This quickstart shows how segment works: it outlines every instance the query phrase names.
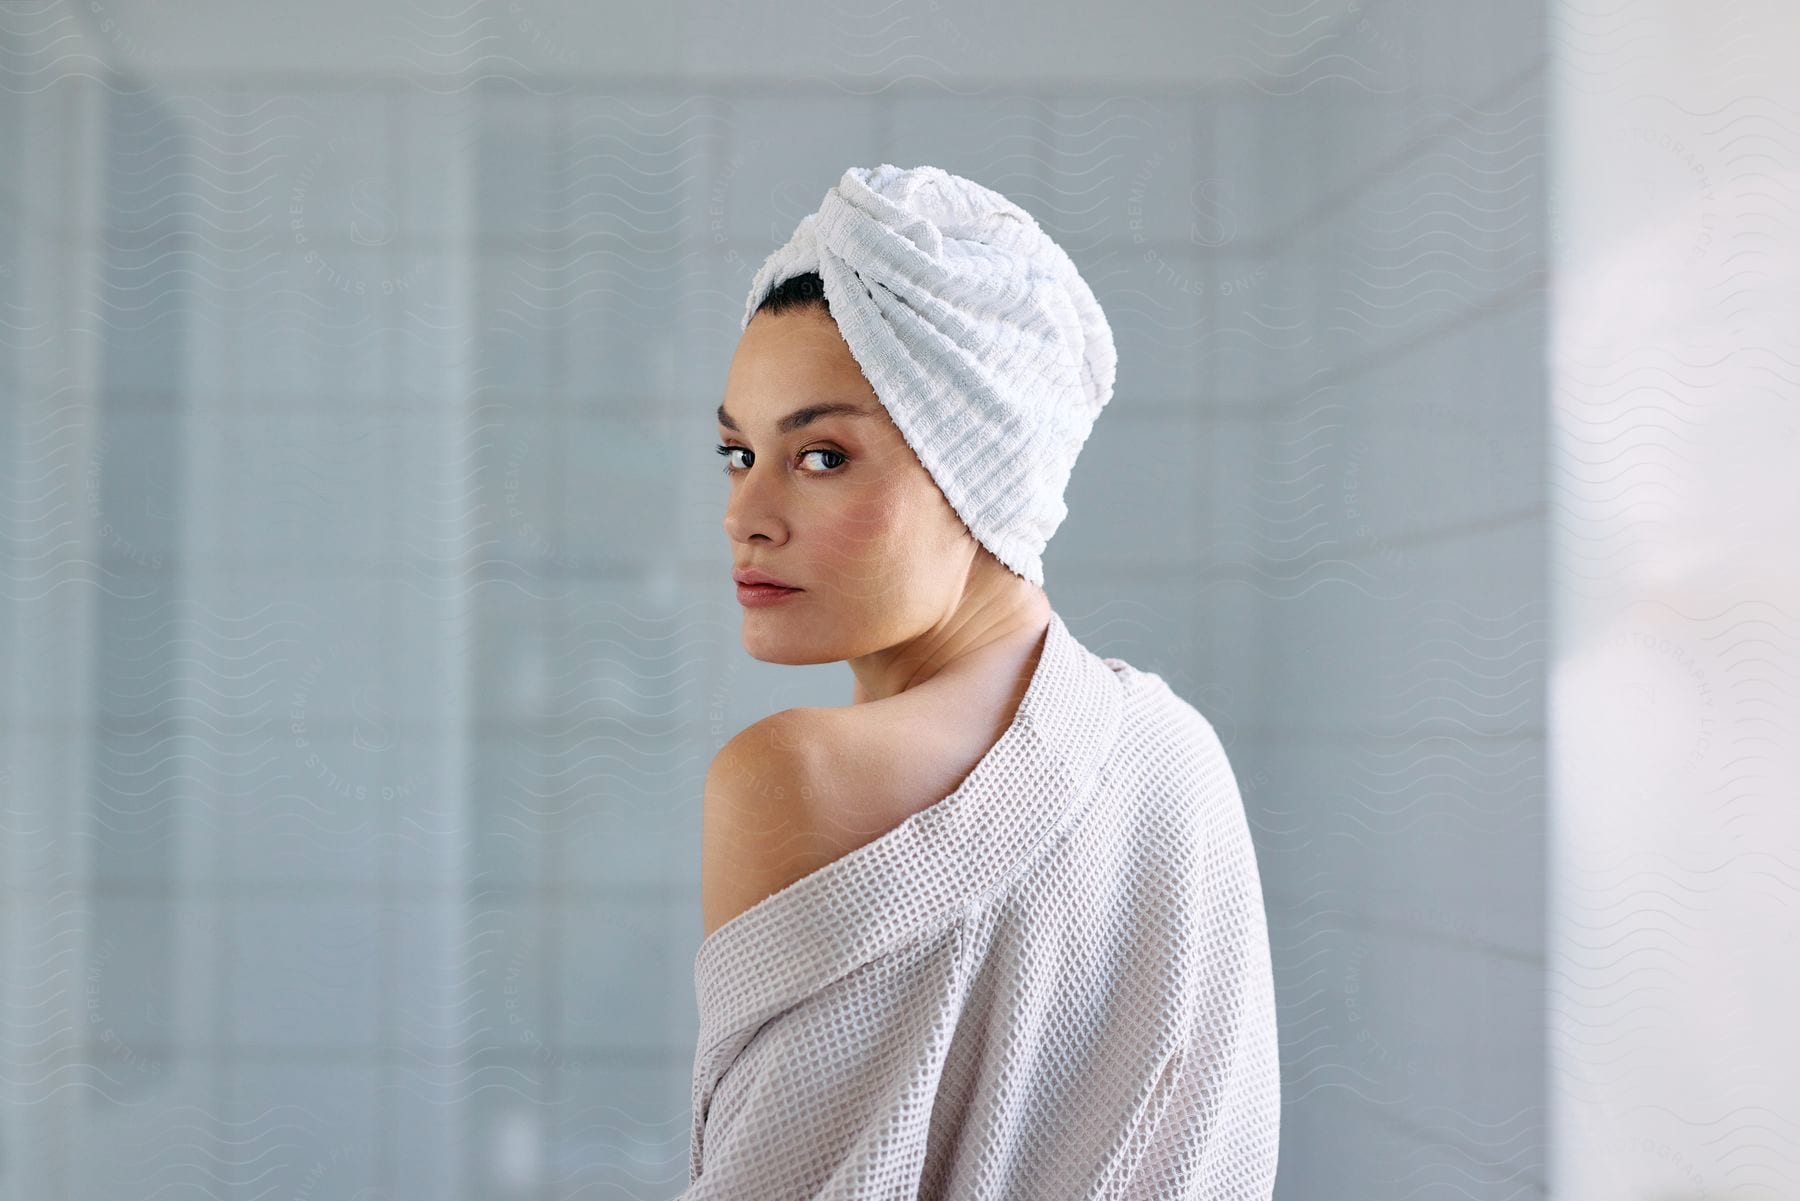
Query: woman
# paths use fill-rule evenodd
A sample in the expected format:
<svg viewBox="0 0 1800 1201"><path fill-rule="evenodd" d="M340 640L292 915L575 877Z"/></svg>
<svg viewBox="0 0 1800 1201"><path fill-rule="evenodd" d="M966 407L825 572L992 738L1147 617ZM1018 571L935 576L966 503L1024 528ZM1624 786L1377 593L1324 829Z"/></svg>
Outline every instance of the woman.
<svg viewBox="0 0 1800 1201"><path fill-rule="evenodd" d="M1076 455L1112 393L1116 353L1106 318L1071 262L1024 211L998 194L935 168L851 168L755 276L718 418L731 491L726 515L749 653L771 663L849 662L856 682L851 706L784 710L738 734L717 755L706 780L702 944L694 970L702 1023L695 1064L689 1197L1270 1197L1280 1109L1274 1007L1259 876L1235 779L1211 724L1155 675L1092 654L1074 638L1043 592L1041 550L1066 514L1061 496Z"/></svg>

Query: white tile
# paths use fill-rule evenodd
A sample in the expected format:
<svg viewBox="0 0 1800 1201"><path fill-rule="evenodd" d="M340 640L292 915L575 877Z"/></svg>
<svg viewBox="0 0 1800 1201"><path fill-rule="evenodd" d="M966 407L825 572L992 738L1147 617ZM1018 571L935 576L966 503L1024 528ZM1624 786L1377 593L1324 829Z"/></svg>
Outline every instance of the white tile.
<svg viewBox="0 0 1800 1201"><path fill-rule="evenodd" d="M1472 783L1465 816L1424 816L1397 829L1373 846L1378 853L1357 865L1369 875L1351 888L1372 925L1404 935L1414 934L1516 959L1541 960L1545 953L1548 865L1546 839L1548 802L1541 784L1546 753L1541 739L1493 740L1481 744L1468 757L1471 767L1461 772Z"/></svg>
<svg viewBox="0 0 1800 1201"><path fill-rule="evenodd" d="M237 359L232 368L248 402L293 405L295 397L315 396L337 405L371 407L388 397L390 364L398 360L399 337L392 316L392 298L383 293L382 282L390 277L384 255L349 242L296 247L270 243L246 249L248 260L241 274L243 303L231 325L232 348Z"/></svg>
<svg viewBox="0 0 1800 1201"><path fill-rule="evenodd" d="M557 198L551 221L563 253L570 255L605 255L627 252L668 265L709 239L707 226L706 187L709 165L723 145L725 129L717 98L690 94L635 92L619 95L581 95L563 102L567 144L557 163Z"/></svg>
<svg viewBox="0 0 1800 1201"><path fill-rule="evenodd" d="M87 743L82 764L79 809L71 826L73 848L95 883L167 888L173 881L176 869L198 867L201 862L190 839L195 829L211 825L207 817L187 817L198 804L191 794L196 762L204 763L215 741L174 731L166 717L155 732L102 731Z"/></svg>
<svg viewBox="0 0 1800 1201"><path fill-rule="evenodd" d="M1177 693L1197 704L1202 683L1201 652L1207 640L1203 590L1195 568L1165 565L1118 573L1090 568L1072 553L1068 559L1046 557L1046 589L1053 606L1084 645L1099 657L1121 659L1140 670L1160 674Z"/></svg>
<svg viewBox="0 0 1800 1201"><path fill-rule="evenodd" d="M1469 1003L1474 965L1443 947L1432 947L1443 976L1424 992L1409 991L1412 981L1400 978L1394 961L1404 950L1397 940L1355 927L1321 922L1304 927L1308 944L1315 949L1302 976L1289 976L1275 984L1278 995L1293 996L1302 990L1315 1001L1285 1027L1285 1042L1309 1047L1313 1086L1355 1089L1355 1097L1380 1107L1393 1107L1415 1093L1442 1068L1461 1061L1454 1048L1442 1048L1442 1062L1426 1058L1434 1054L1411 1024L1429 1008L1459 994Z"/></svg>
<svg viewBox="0 0 1800 1201"><path fill-rule="evenodd" d="M100 562L113 568L161 570L182 558L190 515L184 479L195 451L191 439L204 436L205 425L185 413L146 398L123 397L96 406L94 435L81 466L80 501ZM49 465L20 465L38 475Z"/></svg>
<svg viewBox="0 0 1800 1201"><path fill-rule="evenodd" d="M216 1166L217 1182L232 1201L249 1201L266 1196L354 1196L379 1190L381 1164L386 1157L378 1108L385 1096L376 1064L364 1061L309 1062L293 1059L264 1062L241 1058L232 1065L223 1120L227 1142L222 1159Z"/></svg>
<svg viewBox="0 0 1800 1201"><path fill-rule="evenodd" d="M1134 249L1188 244L1195 215L1197 174L1202 136L1202 108L1189 97L1152 97L1125 95L1053 97L1050 102L1053 153L1046 164L1046 207L1039 221L1076 259L1113 240L1126 239Z"/></svg>
<svg viewBox="0 0 1800 1201"><path fill-rule="evenodd" d="M89 279L93 290L83 306L94 310L89 321L103 325L105 335L94 350L108 392L132 396L176 395L186 386L183 331L190 322L195 295L183 282L193 274L207 273L209 262L224 253L206 248L187 254L178 238L170 238L170 231L193 219L159 198L143 201L145 211L162 214L145 218L155 223L148 229L109 233ZM169 191L167 184L148 184L151 193ZM141 164L136 169L155 177L155 167ZM136 213L121 219L139 220Z"/></svg>
<svg viewBox="0 0 1800 1201"><path fill-rule="evenodd" d="M580 247L557 260L553 301L543 318L550 323L562 349L552 383L555 395L582 411L617 417L659 417L682 409L698 416L704 407L690 399L691 375L684 363L699 337L681 318L702 254L696 247L675 254L614 239L584 239Z"/></svg>
<svg viewBox="0 0 1800 1201"><path fill-rule="evenodd" d="M392 524L381 559L398 565L428 593L437 590L432 581L479 576L496 561L522 565L548 552L550 523L545 500L555 465L549 455L540 398L496 394L462 399L420 397L393 407L375 432Z"/></svg>
<svg viewBox="0 0 1800 1201"><path fill-rule="evenodd" d="M505 64L504 74L515 86L541 94L584 86L595 80L614 81L622 78L653 77L688 82L692 75L690 30L715 12L711 7L693 12L681 7L647 6L639 9L619 10L582 4L575 0L556 0L550 3L530 4L514 3L479 16L483 50ZM460 35L461 21L448 21L447 28Z"/></svg>
<svg viewBox="0 0 1800 1201"><path fill-rule="evenodd" d="M472 240L465 246L443 249L409 243L383 262L386 278L392 282L388 316L394 347L391 383L381 401L384 407L445 410L462 407L472 393L505 393L505 369L518 372L541 391L554 342L531 314L549 302L550 279L542 262L525 252L497 248L485 254Z"/></svg>
<svg viewBox="0 0 1800 1201"><path fill-rule="evenodd" d="M376 1046L380 1022L379 990L383 957L381 910L375 901L333 900L317 896L304 899L245 899L233 909L230 925L232 964L228 995L229 1022L225 1036L235 1042L289 1048L331 1049L364 1056ZM341 1114L349 1111L349 1096L337 1105L321 1105L318 1114ZM325 1100L291 1092L286 1100L307 1110L309 1100ZM299 1065L281 1064L268 1070L279 1073L300 1072Z"/></svg>
<svg viewBox="0 0 1800 1201"><path fill-rule="evenodd" d="M1193 416L1147 416L1102 412L1076 461L1064 497L1069 513L1051 541L1065 538L1084 563L1110 566L1145 567L1195 564L1200 554L1200 498L1211 455L1199 420Z"/></svg>
<svg viewBox="0 0 1800 1201"><path fill-rule="evenodd" d="M579 755L631 753L645 735L672 731L696 719L703 710L708 657L718 645L716 609L680 578L654 569L601 580L579 582L551 628L551 694L555 728L575 739L558 747L566 755L585 745Z"/></svg>
<svg viewBox="0 0 1800 1201"><path fill-rule="evenodd" d="M1099 419L1103 424L1121 413L1157 411L1193 413L1209 402L1205 384L1207 367L1202 351L1209 334L1212 298L1208 294L1210 285L1203 263L1188 252L1163 246L1137 246L1116 240L1090 249L1073 258L1079 272L1093 292L1112 330L1117 358L1114 397Z"/></svg>
<svg viewBox="0 0 1800 1201"><path fill-rule="evenodd" d="M679 1052L671 1004L685 978L691 996L691 958L670 934L674 926L665 900L657 897L634 898L622 895L586 902L569 902L561 908L557 950L561 973L553 1003L553 1024L562 1043L572 1048L642 1052L657 1049Z"/></svg>
<svg viewBox="0 0 1800 1201"><path fill-rule="evenodd" d="M1285 1074L1280 1132L1281 1154L1277 1178L1281 1189L1296 1189L1300 1196L1329 1196L1347 1201L1374 1201L1389 1194L1390 1182L1401 1175L1396 1163L1402 1151L1396 1131L1377 1117L1377 1106L1352 1082L1346 1082L1341 1071L1324 1066L1322 1050L1316 1040L1296 1036L1298 1062Z"/></svg>
<svg viewBox="0 0 1800 1201"><path fill-rule="evenodd" d="M1317 1058L1309 1054L1293 1073L1296 1087L1284 1092L1280 1186L1299 1196L1328 1196L1364 1201L1390 1196L1395 1180L1419 1181L1422 1187L1521 1198L1544 1197L1542 1163L1544 1139L1531 1111L1523 1111L1510 1121L1485 1130L1461 1115L1438 1114L1434 1130L1424 1134L1408 1123L1407 1107L1374 1100L1360 1081L1344 1082L1317 1070Z"/></svg>
<svg viewBox="0 0 1800 1201"><path fill-rule="evenodd" d="M527 397L549 394L560 377L566 315L555 263L539 254L509 250L497 250L480 253L474 280L473 348L450 336L423 336L412 349L406 377L427 396L434 387L448 388L452 396ZM448 365L466 360L473 350L473 365L447 371Z"/></svg>
<svg viewBox="0 0 1800 1201"><path fill-rule="evenodd" d="M615 571L650 557L661 558L675 541L676 518L713 454L709 422L636 421L578 415L561 422L555 434L564 459L559 503L565 534L565 554L574 570Z"/></svg>
<svg viewBox="0 0 1800 1201"><path fill-rule="evenodd" d="M1365 1070L1409 1094L1393 1114L1415 1127L1490 1130L1517 1123L1522 1111L1535 1110L1541 1123L1544 1100L1544 971L1541 963L1425 940L1376 933L1355 936L1368 947L1363 963L1364 1005L1354 1044L1361 1052Z"/></svg>
<svg viewBox="0 0 1800 1201"><path fill-rule="evenodd" d="M732 0L686 10L682 33L684 68L699 77L734 79L752 78L779 79L791 88L796 74L807 75L809 84L821 84L841 72L867 78L856 62L839 69L832 59L843 56L845 31L859 22L856 13L816 7L806 10L806 19L774 25L760 6ZM903 9L883 24L905 19Z"/></svg>
<svg viewBox="0 0 1800 1201"><path fill-rule="evenodd" d="M1242 785L1268 809L1272 827L1282 831L1269 839L1266 883L1272 898L1357 915L1360 923L1498 952L1539 954L1542 947L1545 819L1543 746L1537 738L1369 738L1273 733L1259 740L1259 758L1244 765L1254 776Z"/></svg>
<svg viewBox="0 0 1800 1201"><path fill-rule="evenodd" d="M47 235L37 241L38 248L70 244L72 231L79 229L84 242L104 216L86 203L99 198L95 189L102 160L91 149L104 147L104 107L95 105L81 113L66 88L45 88L16 95L11 103L11 119L7 124L6 162L21 164L22 169L8 172L4 186L9 196L15 198L25 227ZM80 14L70 9L38 34L42 46L54 38L72 50L79 35ZM71 185L75 185L81 202L72 204ZM9 253L25 252L25 245Z"/></svg>
<svg viewBox="0 0 1800 1201"><path fill-rule="evenodd" d="M88 1051L124 1082L143 1078L131 1092L155 1091L170 1060L207 1049L218 1027L217 962L223 945L223 911L209 900L136 892L100 892L92 897L83 921L86 950L73 1014L85 1028Z"/></svg>
<svg viewBox="0 0 1800 1201"><path fill-rule="evenodd" d="M1340 557L1322 560L1308 572L1289 568L1284 574L1298 582L1264 608L1267 679L1279 724L1296 728L1447 738L1517 735L1544 728L1542 690L1537 681L1545 634L1541 576L1531 558L1541 540L1534 527L1513 526L1440 543L1422 543L1398 549L1395 562L1353 563Z"/></svg>
<svg viewBox="0 0 1800 1201"><path fill-rule="evenodd" d="M1357 517L1355 536L1399 546L1415 535L1512 520L1541 509L1546 489L1544 436L1539 413L1516 402L1532 394L1532 385L1521 370L1510 380L1506 374L1482 375L1466 372L1465 388L1444 380L1441 390L1429 388L1391 399L1383 412L1365 414L1357 427L1355 486L1346 477L1346 497L1353 495Z"/></svg>
<svg viewBox="0 0 1800 1201"><path fill-rule="evenodd" d="M1317 576L1371 588L1378 568L1361 562L1345 562L1341 556L1352 539L1362 484L1361 459L1367 456L1357 436L1355 396L1344 389L1331 385L1315 389L1296 401L1266 408L1256 437L1243 436L1239 443L1251 456L1244 489L1232 503L1254 509L1249 515L1240 507L1233 512L1250 523L1265 562L1251 564L1254 576L1277 602L1295 595L1299 588L1293 581Z"/></svg>
<svg viewBox="0 0 1800 1201"><path fill-rule="evenodd" d="M1067 568L1047 566L1052 601L1071 624L1082 623L1081 640L1100 656L1121 658L1134 667L1161 675L1173 691L1209 718L1225 737L1234 726L1256 721L1263 700L1257 617L1263 598L1244 583L1221 580L1205 568L1169 569L1119 576L1082 570L1077 563Z"/></svg>
<svg viewBox="0 0 1800 1201"><path fill-rule="evenodd" d="M1321 123L1319 98L1305 93L1248 89L1214 93L1202 98L1199 117L1209 157L1198 169L1197 190L1205 242L1220 250L1259 256L1301 224L1320 198L1322 179L1315 161L1315 132Z"/></svg>
<svg viewBox="0 0 1800 1201"><path fill-rule="evenodd" d="M208 769L223 851L219 870L225 880L247 884L281 883L326 886L373 886L381 877L380 768L369 760L348 731L308 728L302 734L271 730L215 744L208 751Z"/></svg>
<svg viewBox="0 0 1800 1201"><path fill-rule="evenodd" d="M338 571L357 565L370 570L392 554L395 534L387 485L390 464L384 455L385 431L396 419L377 411L278 411L273 403L262 411L188 424L194 462L196 511L191 514L193 553L210 561L252 570L273 563L333 564Z"/></svg>
<svg viewBox="0 0 1800 1201"><path fill-rule="evenodd" d="M560 601L499 582L486 582L473 588L467 598L468 617L476 624L458 660L464 660L475 681L470 695L473 721L482 731L517 730L541 732L545 719L554 712L551 685L554 667L550 657L549 638ZM417 652L428 653L434 646L427 632L417 640ZM443 671L466 670L460 662L444 664Z"/></svg>
<svg viewBox="0 0 1800 1201"><path fill-rule="evenodd" d="M447 713L423 724L411 722L383 748L381 770L371 794L378 825L377 841L384 877L400 884L452 888L469 872L473 795L469 727L458 713Z"/></svg>
<svg viewBox="0 0 1800 1201"><path fill-rule="evenodd" d="M684 366L677 380L672 402L683 415L691 413L708 432L716 431L714 412L723 399L725 383L742 331L741 325L752 279L767 255L776 248L759 240L723 244L712 248L697 259L683 304Z"/></svg>
<svg viewBox="0 0 1800 1201"><path fill-rule="evenodd" d="M503 122L496 93L478 90L432 90L408 88L392 96L388 105L395 138L394 162L395 192L400 228L394 249L402 255L429 254L469 244L477 230L487 227L503 237L508 220L528 220L532 214L484 213L479 198L483 187L519 186L519 181L483 181L482 152L499 139L495 126ZM549 120L526 110L525 119ZM540 106L555 103L540 98Z"/></svg>
<svg viewBox="0 0 1800 1201"><path fill-rule="evenodd" d="M467 797L453 813L438 812L418 818L433 833L417 837L417 849L443 848L435 859L409 859L404 869L421 879L455 887L458 880L479 878L486 885L527 888L543 881L546 868L545 828L556 801L543 747L545 736L519 727L482 734L449 751L467 758Z"/></svg>
<svg viewBox="0 0 1800 1201"><path fill-rule="evenodd" d="M0 665L7 679L24 681L0 702L9 714L86 725L93 686L86 667L98 603L128 597L134 606L172 595L172 577L152 565L139 569L128 559L114 558L107 566L114 574L129 569L129 575L114 576L104 592L92 508L106 501L89 490L102 477L95 472L97 445L86 431L97 420L92 393L68 389L59 395L50 387L18 400L19 414L3 467L19 489L32 491L34 503L13 506L8 569L19 579L37 581L29 590L19 585L11 607L17 633L0 641Z"/></svg>
<svg viewBox="0 0 1800 1201"><path fill-rule="evenodd" d="M556 178L562 146L557 131L562 119L560 100L510 91L485 92L474 116L475 220L484 237L503 239L509 245L549 250L555 198Z"/></svg>
<svg viewBox="0 0 1800 1201"><path fill-rule="evenodd" d="M1345 217L1344 274L1333 323L1346 329L1365 353L1411 343L1450 323L1498 291L1502 281L1481 248L1494 224L1509 226L1515 239L1523 223L1507 219L1504 200L1464 184L1447 183L1443 175L1471 177L1475 168L1448 163L1442 154L1412 163L1406 172L1384 178L1376 191L1366 194ZM1427 187L1423 178L1427 172L1438 173L1438 184Z"/></svg>
<svg viewBox="0 0 1800 1201"><path fill-rule="evenodd" d="M350 729L361 719L375 725L405 707L394 693L389 620L407 611L402 585L390 576L375 574L329 574L316 568L271 566L263 569L210 575L182 632L199 661L188 666L214 703L213 723L225 731L238 733L276 728L297 737L322 728ZM364 745L379 745L380 739L372 728L363 735Z"/></svg>
<svg viewBox="0 0 1800 1201"><path fill-rule="evenodd" d="M183 1192L217 1195L216 1165L234 1154L224 1143L214 1085L216 1073L212 1059L184 1057L159 1063L155 1072L138 1079L130 1066L98 1059L85 1071L94 1089L104 1088L114 1104L77 1107L65 1115L60 1137L38 1127L38 1121L53 1120L50 1105L24 1106L8 1125L7 1197L57 1196L86 1201L108 1201L127 1196L179 1195Z"/></svg>
<svg viewBox="0 0 1800 1201"><path fill-rule="evenodd" d="M1203 272L1196 268L1196 278L1204 279L1211 302L1208 328L1198 340L1198 353L1215 399L1222 402L1266 401L1301 386L1326 365L1315 351L1321 328L1314 319L1325 285L1315 268L1288 249L1273 253L1228 254L1210 259Z"/></svg>
<svg viewBox="0 0 1800 1201"><path fill-rule="evenodd" d="M197 818L174 841L149 844L130 826L113 835L96 819L106 816L94 784L109 736L97 743L84 708L80 719L40 707L27 710L33 719L55 723L30 734L32 752L0 764L0 787L6 794L10 849L8 881L22 895L19 911L31 932L28 945L62 936L67 928L48 921L48 913L68 911L60 898L68 873L84 860L95 884L104 886L111 873L123 872L130 879L166 880L171 868L184 879L197 872L210 872L211 858L204 849L211 832L206 822ZM170 807L154 796L146 824L153 829L169 821ZM86 777L89 782L79 805L73 804L69 780ZM109 863L94 853L98 839L116 848ZM28 729L28 724L9 715L13 728Z"/></svg>
<svg viewBox="0 0 1800 1201"><path fill-rule="evenodd" d="M676 1196L687 1186L689 1140L691 1136L691 1054L672 1053L662 1064L620 1063L604 1056L567 1062L559 1072L559 1092L562 1102L551 1151L555 1177L571 1194L589 1190L600 1192L626 1187L646 1196Z"/></svg>
<svg viewBox="0 0 1800 1201"><path fill-rule="evenodd" d="M1309 93L1329 99L1333 107L1340 106L1361 92L1376 98L1399 97L1415 90L1419 71L1420 26L1410 6L1378 0L1362 3L1344 0L1345 15L1335 22L1330 40L1319 44L1319 53L1306 79ZM1332 91L1322 94L1318 89L1327 87Z"/></svg>
<svg viewBox="0 0 1800 1201"><path fill-rule="evenodd" d="M457 969L468 981L469 1040L484 1053L531 1060L533 1078L554 1068L564 1053L556 1023L556 981L560 963L553 905L534 892L509 892L484 875L467 908Z"/></svg>
<svg viewBox="0 0 1800 1201"><path fill-rule="evenodd" d="M379 1096L393 1131L392 1154L392 1190L385 1195L395 1201L461 1201L474 1198L465 1160L472 1157L466 1141L466 1124L471 1113L480 1109L487 1094L482 1094L464 1053L459 1051L443 1057L405 1057L396 1075L397 1087L383 1089Z"/></svg>
<svg viewBox="0 0 1800 1201"><path fill-rule="evenodd" d="M1427 98L1441 95L1463 101L1491 101L1508 82L1518 80L1522 89L1541 89L1550 36L1546 12L1529 6L1493 6L1465 3L1407 8L1404 18L1395 13L1394 27L1411 26L1419 48L1419 90Z"/></svg>
<svg viewBox="0 0 1800 1201"><path fill-rule="evenodd" d="M254 220L253 231L277 234L288 249L324 248L326 256L353 248L374 249L398 234L399 214L388 124L390 100L383 92L313 92L304 94L251 92L236 99L228 122L241 171L234 200Z"/></svg>
<svg viewBox="0 0 1800 1201"><path fill-rule="evenodd" d="M1426 152L1426 144L1441 125L1411 94L1391 95L1366 94L1338 97L1317 107L1318 135L1312 167L1317 174L1321 194L1336 199L1340 206L1379 188L1386 179ZM1456 153L1456 141L1439 139L1431 143L1434 151Z"/></svg>
<svg viewBox="0 0 1800 1201"><path fill-rule="evenodd" d="M971 96L927 91L893 94L884 159L902 167L933 165L999 192L1039 218L1042 225L1051 211L1052 194L1045 187L1046 166L1054 150L1052 115L1049 106L1034 97L1006 95ZM944 22L954 20L946 10L940 10Z"/></svg>
<svg viewBox="0 0 1800 1201"><path fill-rule="evenodd" d="M541 908L529 894L508 888L491 875L472 872L462 888L431 899L396 903L388 918L394 929L395 965L386 1000L392 1006L388 1018L395 1043L409 1053L434 1061L443 1058L464 1063L476 1052L523 1056L540 1055L547 1044L545 971L551 960L546 954Z"/></svg>
<svg viewBox="0 0 1800 1201"><path fill-rule="evenodd" d="M1262 485L1269 465L1261 459L1267 428L1253 413L1224 412L1204 419L1200 433L1210 452L1207 477L1201 483L1202 558L1208 570L1218 578L1247 582L1257 576L1257 560L1269 554L1263 542Z"/></svg>
<svg viewBox="0 0 1800 1201"><path fill-rule="evenodd" d="M722 150L724 158L712 167L707 201L721 216L717 231L728 241L744 241L764 246L764 255L785 243L802 217L816 210L822 198L850 166L876 167L877 106L872 98L836 93L735 96L723 111L728 131Z"/></svg>
<svg viewBox="0 0 1800 1201"><path fill-rule="evenodd" d="M218 161L213 149L227 142L232 119L219 113L216 106L223 98L213 88L200 95L179 95L165 90L145 88L116 94L104 108L105 142L94 148L106 156L105 173L115 180L129 180L129 185L101 187L96 194L103 222L112 231L137 231L154 239L186 226L211 234L226 229L212 220L221 204L229 208L241 183L201 160L209 156ZM145 244L142 238L108 238L111 246ZM68 135L73 109L65 109L61 116L64 138Z"/></svg>
<svg viewBox="0 0 1800 1201"><path fill-rule="evenodd" d="M701 581L701 592L710 599L735 601L729 578L735 547L723 524L730 497L730 484L724 457L716 453L720 432L714 416L710 415L677 427L675 433L682 472L683 491L672 517L674 529L670 553L679 557L683 570Z"/></svg>
<svg viewBox="0 0 1800 1201"><path fill-rule="evenodd" d="M693 726L671 737L637 740L630 754L550 757L564 770L545 778L544 826L550 831L555 886L589 890L632 888L698 892L703 783L717 744Z"/></svg>
<svg viewBox="0 0 1800 1201"><path fill-rule="evenodd" d="M453 1161L465 1201L526 1201L546 1195L542 1190L555 1179L552 1143L555 1119L560 1108L555 1102L559 1055L540 1053L480 1053L472 1058L472 1066L459 1066L459 1153Z"/></svg>

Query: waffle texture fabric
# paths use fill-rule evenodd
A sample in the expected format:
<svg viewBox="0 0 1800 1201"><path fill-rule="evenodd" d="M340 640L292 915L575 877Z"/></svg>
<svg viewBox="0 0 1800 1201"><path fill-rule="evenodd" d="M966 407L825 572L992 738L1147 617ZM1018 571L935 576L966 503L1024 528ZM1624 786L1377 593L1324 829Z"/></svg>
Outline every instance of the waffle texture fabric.
<svg viewBox="0 0 1800 1201"><path fill-rule="evenodd" d="M930 165L907 169L885 164L850 168L754 275L741 324L745 327L771 289L794 275L817 271L840 334L904 438L972 535L1015 574L1042 586L1042 550L1068 513L1063 496L1075 459L1114 389L1117 360L1113 334L1096 298L1067 255L1023 208L995 191Z"/></svg>
<svg viewBox="0 0 1800 1201"><path fill-rule="evenodd" d="M700 1028L693 1071L689 1198L1007 1201L1107 1198L1265 1201L1272 1196L1281 1109L1276 1014L1260 876L1236 779L1212 724L1155 675L1088 651L1053 612L1039 661L1011 725L956 791L877 838L756 903L706 936L694 961Z"/></svg>

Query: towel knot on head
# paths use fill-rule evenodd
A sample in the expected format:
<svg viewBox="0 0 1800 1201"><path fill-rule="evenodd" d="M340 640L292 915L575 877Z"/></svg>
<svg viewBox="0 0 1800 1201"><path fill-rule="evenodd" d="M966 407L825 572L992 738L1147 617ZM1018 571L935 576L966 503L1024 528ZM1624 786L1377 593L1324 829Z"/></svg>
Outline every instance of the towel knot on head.
<svg viewBox="0 0 1800 1201"><path fill-rule="evenodd" d="M782 247L770 254L753 277L741 327L747 327L763 299L787 278L816 271L844 341L905 440L973 536L1013 573L1042 586L1042 549L1068 513L1062 497L1075 460L1114 389L1117 359L1112 331L1094 295L1068 256L1026 211L997 192L938 168L882 166L848 169Z"/></svg>

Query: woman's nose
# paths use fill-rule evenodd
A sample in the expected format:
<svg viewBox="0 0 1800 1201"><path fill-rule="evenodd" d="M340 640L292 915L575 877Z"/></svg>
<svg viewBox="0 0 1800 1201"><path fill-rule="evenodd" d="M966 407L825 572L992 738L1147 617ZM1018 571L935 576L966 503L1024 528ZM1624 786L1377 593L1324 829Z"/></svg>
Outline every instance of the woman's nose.
<svg viewBox="0 0 1800 1201"><path fill-rule="evenodd" d="M779 482L770 471L760 470L754 465L739 474L727 503L723 524L724 530L732 541L746 541L760 534L769 540L780 542L785 540L785 525L779 514Z"/></svg>

